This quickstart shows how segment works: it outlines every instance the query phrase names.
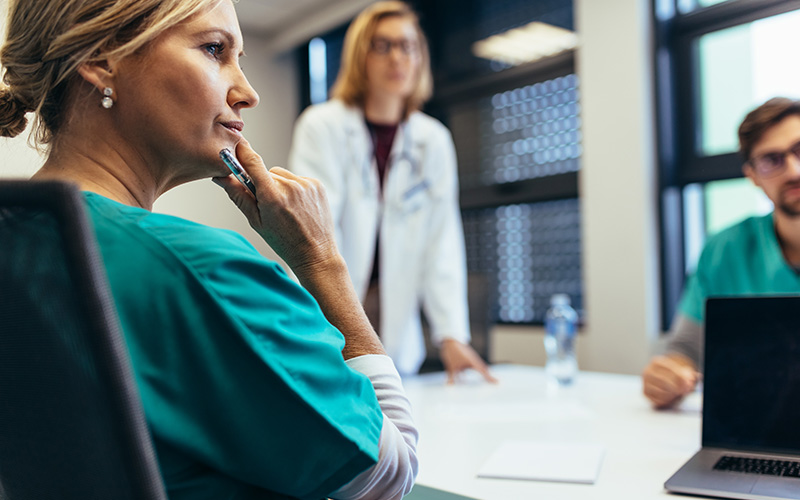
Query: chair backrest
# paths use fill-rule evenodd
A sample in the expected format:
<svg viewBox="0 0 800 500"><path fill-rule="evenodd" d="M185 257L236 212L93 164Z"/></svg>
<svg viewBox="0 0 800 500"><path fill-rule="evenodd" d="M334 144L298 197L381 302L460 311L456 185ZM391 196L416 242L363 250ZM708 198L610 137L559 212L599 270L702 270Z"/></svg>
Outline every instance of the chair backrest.
<svg viewBox="0 0 800 500"><path fill-rule="evenodd" d="M82 196L76 187L64 183L25 181L0 181L0 500L167 499L164 490L125 345Z"/></svg>

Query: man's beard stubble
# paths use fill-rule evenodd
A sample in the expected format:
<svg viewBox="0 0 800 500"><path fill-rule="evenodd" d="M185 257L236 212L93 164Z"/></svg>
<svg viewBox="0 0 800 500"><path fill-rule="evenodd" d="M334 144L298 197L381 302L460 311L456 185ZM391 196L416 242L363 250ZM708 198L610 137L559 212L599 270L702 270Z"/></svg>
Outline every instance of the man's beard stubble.
<svg viewBox="0 0 800 500"><path fill-rule="evenodd" d="M784 195L785 192L791 189L800 189L800 180L787 182L781 189L779 201L775 208L778 210L784 215L791 218L795 218L800 217L800 197L795 202L791 203L787 202Z"/></svg>

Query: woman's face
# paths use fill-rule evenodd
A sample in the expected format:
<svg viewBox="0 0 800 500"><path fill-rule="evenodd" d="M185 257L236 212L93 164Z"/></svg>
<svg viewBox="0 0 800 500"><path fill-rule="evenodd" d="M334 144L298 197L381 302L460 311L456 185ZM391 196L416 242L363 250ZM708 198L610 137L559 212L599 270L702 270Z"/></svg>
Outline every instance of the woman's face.
<svg viewBox="0 0 800 500"><path fill-rule="evenodd" d="M366 59L366 73L368 82L368 90L370 97L392 97L405 99L410 96L416 87L421 63L421 59L418 34L414 24L411 19L395 16L378 21Z"/></svg>
<svg viewBox="0 0 800 500"><path fill-rule="evenodd" d="M242 109L256 106L259 98L239 66L243 42L234 8L231 0L222 0L214 8L194 17L162 34L141 54L123 59L115 69L113 111L126 138L154 169L162 166L170 171L165 178L172 185L189 180L212 175L225 175L228 171L217 155L222 148L233 148L239 142L244 125L241 115Z"/></svg>

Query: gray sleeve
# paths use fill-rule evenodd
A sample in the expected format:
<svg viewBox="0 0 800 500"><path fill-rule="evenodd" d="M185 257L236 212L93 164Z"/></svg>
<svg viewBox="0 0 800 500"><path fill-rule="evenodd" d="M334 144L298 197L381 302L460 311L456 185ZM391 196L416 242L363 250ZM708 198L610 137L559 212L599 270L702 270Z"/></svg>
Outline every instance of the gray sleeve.
<svg viewBox="0 0 800 500"><path fill-rule="evenodd" d="M703 360L704 334L703 325L685 315L678 313L673 321L670 331L666 350L667 354L672 353L676 353L685 356L694 362L698 370L701 371L703 366Z"/></svg>

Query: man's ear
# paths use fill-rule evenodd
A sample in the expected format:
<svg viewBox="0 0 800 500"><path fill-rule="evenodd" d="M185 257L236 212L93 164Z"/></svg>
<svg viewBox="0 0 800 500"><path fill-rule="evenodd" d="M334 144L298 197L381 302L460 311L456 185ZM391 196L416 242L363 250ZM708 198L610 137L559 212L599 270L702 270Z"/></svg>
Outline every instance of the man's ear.
<svg viewBox="0 0 800 500"><path fill-rule="evenodd" d="M78 67L77 70L81 77L88 83L97 89L101 94L106 87L114 88L115 65L113 61L106 60L101 61L85 62Z"/></svg>
<svg viewBox="0 0 800 500"><path fill-rule="evenodd" d="M753 168L746 162L742 167L742 172L755 186L760 187L759 181L755 173Z"/></svg>

